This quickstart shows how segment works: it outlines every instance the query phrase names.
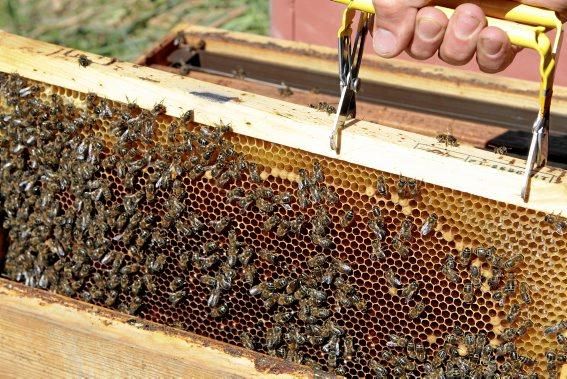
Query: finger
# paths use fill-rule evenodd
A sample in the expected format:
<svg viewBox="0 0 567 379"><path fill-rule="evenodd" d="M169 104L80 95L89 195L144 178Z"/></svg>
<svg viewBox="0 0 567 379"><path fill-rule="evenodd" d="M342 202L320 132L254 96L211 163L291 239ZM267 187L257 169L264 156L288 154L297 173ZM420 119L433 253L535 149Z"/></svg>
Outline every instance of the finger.
<svg viewBox="0 0 567 379"><path fill-rule="evenodd" d="M415 29L413 39L407 52L414 58L424 60L432 57L440 48L449 20L443 12L433 7L426 7L421 9L417 12Z"/></svg>
<svg viewBox="0 0 567 379"><path fill-rule="evenodd" d="M415 27L415 19L418 9L426 5L430 1L426 0L374 0L374 5L376 10L375 26L373 36L374 48L378 55L387 58L395 57L407 48L412 38Z"/></svg>
<svg viewBox="0 0 567 379"><path fill-rule="evenodd" d="M513 59L517 50L512 46L508 37L501 29L494 27L486 27L479 35L477 50L477 61L481 70L488 73L495 73L503 70L509 66Z"/></svg>
<svg viewBox="0 0 567 379"><path fill-rule="evenodd" d="M471 60L475 53L480 33L487 23L486 18L481 8L472 4L463 4L456 8L454 15L450 18L445 36L440 49L440 55L441 59L450 64L457 65L463 65L467 63Z"/></svg>

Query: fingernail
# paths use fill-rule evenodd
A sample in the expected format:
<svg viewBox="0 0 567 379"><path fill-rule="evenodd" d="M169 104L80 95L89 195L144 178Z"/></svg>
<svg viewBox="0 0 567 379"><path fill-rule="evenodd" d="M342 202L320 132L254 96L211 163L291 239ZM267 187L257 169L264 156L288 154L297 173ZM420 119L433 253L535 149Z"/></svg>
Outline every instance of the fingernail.
<svg viewBox="0 0 567 379"><path fill-rule="evenodd" d="M467 39L471 37L474 32L478 29L481 21L477 18L466 14L462 14L458 16L457 23L457 27L455 33L459 38L463 39Z"/></svg>
<svg viewBox="0 0 567 379"><path fill-rule="evenodd" d="M381 28L375 30L373 39L374 43L374 48L377 54L384 57L388 57L392 55L396 49L397 45L397 41L396 37L393 33L388 30Z"/></svg>
<svg viewBox="0 0 567 379"><path fill-rule="evenodd" d="M443 26L435 20L427 17L423 17L418 20L417 28L417 32L421 39L426 40L432 40L436 38L441 32L443 28Z"/></svg>
<svg viewBox="0 0 567 379"><path fill-rule="evenodd" d="M490 56L495 55L502 51L503 45L502 41L492 39L488 38L481 38L480 43L480 47L485 53L486 54Z"/></svg>

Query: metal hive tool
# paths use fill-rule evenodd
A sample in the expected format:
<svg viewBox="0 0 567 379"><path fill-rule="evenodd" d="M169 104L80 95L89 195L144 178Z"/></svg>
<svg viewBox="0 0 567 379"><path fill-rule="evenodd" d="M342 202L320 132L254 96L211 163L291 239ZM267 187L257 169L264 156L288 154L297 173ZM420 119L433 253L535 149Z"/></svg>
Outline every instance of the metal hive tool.
<svg viewBox="0 0 567 379"><path fill-rule="evenodd" d="M183 121L169 118L160 104L148 112L132 104L120 104L9 75L0 76L0 165L2 176L0 199L9 242L4 272L9 278L226 342L277 355L321 369L353 377L400 376L421 377L443 368L447 375L462 376L462 370L494 370L514 376L524 373L555 374L565 359L564 323L567 316L565 244L566 221L555 217L323 157L235 134L222 125L216 129L192 124L190 112ZM213 164L230 149L223 169ZM190 157L209 155L207 165ZM459 355L443 361L441 352ZM522 289L531 293L527 305ZM254 283L246 283L255 271ZM191 145L180 142L193 137ZM515 350L505 341L515 341Z"/></svg>

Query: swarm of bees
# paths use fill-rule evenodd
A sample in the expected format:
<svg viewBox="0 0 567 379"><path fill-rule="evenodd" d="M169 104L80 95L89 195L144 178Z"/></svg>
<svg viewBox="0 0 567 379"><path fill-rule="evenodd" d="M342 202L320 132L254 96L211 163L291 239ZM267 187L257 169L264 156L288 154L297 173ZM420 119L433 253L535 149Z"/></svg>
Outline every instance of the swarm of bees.
<svg viewBox="0 0 567 379"><path fill-rule="evenodd" d="M515 278L524 258L520 255L501 257L494 248L465 249L457 256L448 255L440 268L449 281L461 286L463 303L473 303L482 285L490 285L495 302L511 304L506 316L507 327L498 337L503 346L492 350L481 332L473 337L457 328L438 350L416 336L388 335L378 341L375 353L368 353L367 337L356 336L357 319L380 317L373 308L374 300L361 285L358 257L368 257L377 269L377 277L389 287L389 296L406 310L404 322L418 324L433 313L425 289L427 285L420 277L407 277L384 262L412 256L416 239L434 239L441 219L431 212L420 221L412 216L393 222L385 208L375 203L365 209L345 202L327 181L323 164L315 159L310 167L298 169L296 181L288 186L289 192L274 189L261 166L247 159L230 143L230 127L221 123L215 127L195 125L193 110L164 126L157 121L167 119L163 103L147 111L132 103L118 105L89 93L81 108L54 94L45 101L39 100L40 86L15 75L1 75L0 88L0 204L10 243L3 272L13 280L153 320L163 307L175 318L170 324L192 330L177 311L201 312L219 329L229 328L243 297L259 322L253 330L234 325L237 344L318 369L352 377L360 365L368 376L404 378L426 373L430 378L454 378L495 373L526 375L530 361L509 346L533 329L524 309L533 302L528 284ZM205 212L186 188L205 182L222 195L223 205ZM343 255L338 234L347 235L357 227L369 237L352 256ZM391 187L401 200L420 198L419 182L401 176ZM289 252L273 247L291 240L304 242L308 248L296 247L300 263L288 265ZM383 176L375 178L375 199L390 199L390 187ZM544 333L555 336L559 346L565 346L566 323L551 326ZM550 374L560 366L564 355L560 347L546 356ZM96 130L102 120L107 124L112 145L97 136ZM259 227L245 232L242 218L256 219ZM556 231L564 227L558 217L546 220ZM491 277L484 277L480 265L490 265ZM466 345L466 355L454 352ZM517 292L519 301L511 300Z"/></svg>
<svg viewBox="0 0 567 379"><path fill-rule="evenodd" d="M462 298L465 303L472 303L475 299L476 293L480 292L484 283L491 291L493 300L502 308L505 304L507 299L512 297L519 291L522 302L526 305L530 305L532 302L531 292L527 283L523 282L518 283L515 272L523 265L524 260L524 256L519 253L504 257L498 254L496 247L480 247L473 249L466 247L460 253L456 259L451 255L447 256L442 266L441 270L449 281L459 285L462 284ZM480 268L483 263L490 265L490 275L485 274L486 278L482 277ZM461 277L457 268L457 262L461 269L468 275L468 279L461 283Z"/></svg>

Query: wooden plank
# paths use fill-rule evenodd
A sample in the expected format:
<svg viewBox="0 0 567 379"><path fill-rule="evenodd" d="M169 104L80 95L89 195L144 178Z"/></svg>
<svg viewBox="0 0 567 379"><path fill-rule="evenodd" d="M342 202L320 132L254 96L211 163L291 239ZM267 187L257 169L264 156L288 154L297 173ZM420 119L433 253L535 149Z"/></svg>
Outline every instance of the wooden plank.
<svg viewBox="0 0 567 379"><path fill-rule="evenodd" d="M380 58L373 54L366 54L361 73L363 84L359 99L382 104L444 115L453 118L516 129L530 130L537 111L538 84L533 82L462 71L455 69L399 60L388 60ZM205 65L214 64L214 68L229 72L238 66L257 65L260 61L265 67L265 71L255 73L259 79L273 77L274 71L292 87L305 88L317 87L323 92L336 95L338 90L337 79L337 54L335 49L307 44L183 24L179 24L172 33L183 30L191 40L203 39L207 41L207 50L204 55ZM567 87L556 86L553 107L552 130L567 132ZM163 55L159 57L144 55L138 61L139 65L164 64Z"/></svg>
<svg viewBox="0 0 567 379"><path fill-rule="evenodd" d="M311 378L315 375L310 369L275 358L153 323L136 319L120 313L39 290L32 289L0 278L0 370L2 378L31 377L86 377L90 378L119 377L139 378L152 377L216 378L221 377L242 378Z"/></svg>
<svg viewBox="0 0 567 379"><path fill-rule="evenodd" d="M212 125L222 121L230 124L236 133L365 166L374 169L416 178L432 184L543 212L567 215L567 187L564 170L551 168L541 169L533 180L530 201L525 205L520 195L524 162L515 158L499 156L464 145L457 148L447 148L430 138L363 121L351 120L343 133L342 151L339 157L329 148L329 137L333 116L305 107L240 91L123 62L112 62L107 58L89 55L94 63L85 68L78 66L77 57L81 52L0 32L0 43L3 53L0 57L0 71L11 73L16 72L25 77L81 92L91 92L115 101L135 100L140 106L149 109L159 102L163 102L171 116L179 116L189 109L195 110L195 122Z"/></svg>
<svg viewBox="0 0 567 379"><path fill-rule="evenodd" d="M506 128L497 126L490 126L477 122L460 120L433 114L422 113L418 111L395 108L363 101L358 101L357 106L357 112L363 120L431 137L435 137L440 133L445 133L449 131L462 143L466 143L479 148L486 149L503 146L509 149L509 154L517 157L527 155L532 136L530 132L518 130L511 131ZM189 74L192 78L260 95L283 100L292 103L306 106L311 104L316 105L321 101L335 106L338 102L338 96L302 90L294 90L292 94L282 99L278 86L241 79L194 71ZM553 166L563 168L567 167L567 137L555 136L550 141L550 160ZM179 73L179 69L152 63L150 67L173 73ZM155 54L162 54L164 50L161 50Z"/></svg>

